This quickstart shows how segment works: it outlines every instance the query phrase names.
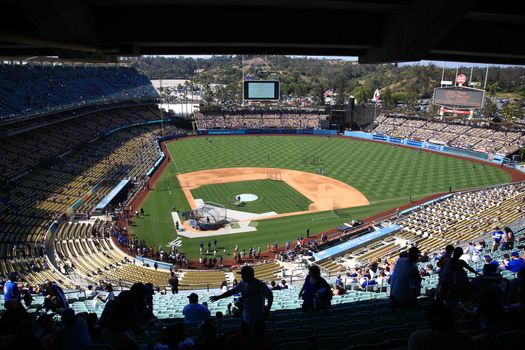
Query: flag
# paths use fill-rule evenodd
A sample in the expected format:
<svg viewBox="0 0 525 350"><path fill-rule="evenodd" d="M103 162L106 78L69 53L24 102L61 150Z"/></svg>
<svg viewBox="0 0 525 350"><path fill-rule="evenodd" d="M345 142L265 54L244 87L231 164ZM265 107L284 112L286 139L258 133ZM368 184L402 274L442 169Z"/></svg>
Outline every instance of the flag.
<svg viewBox="0 0 525 350"><path fill-rule="evenodd" d="M379 89L376 89L374 93L373 97L371 101L377 103L381 101L381 99Z"/></svg>

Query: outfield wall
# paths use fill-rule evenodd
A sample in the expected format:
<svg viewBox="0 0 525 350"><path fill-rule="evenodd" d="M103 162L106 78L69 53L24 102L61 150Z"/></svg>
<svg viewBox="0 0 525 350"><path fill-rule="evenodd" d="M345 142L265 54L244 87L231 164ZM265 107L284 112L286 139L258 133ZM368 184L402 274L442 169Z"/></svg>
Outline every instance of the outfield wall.
<svg viewBox="0 0 525 350"><path fill-rule="evenodd" d="M275 128L259 129L261 128L250 128L246 129L198 129L198 135L232 135L263 134L295 135L337 135L337 130L313 129L297 129Z"/></svg>
<svg viewBox="0 0 525 350"><path fill-rule="evenodd" d="M345 131L344 136L354 137L357 138L377 141L394 144L403 145L416 148L427 149L447 154L456 155L478 159L498 164L500 165L504 163L505 159L504 155L498 154L491 154L448 146L422 141L395 137L382 134L375 134L356 131Z"/></svg>

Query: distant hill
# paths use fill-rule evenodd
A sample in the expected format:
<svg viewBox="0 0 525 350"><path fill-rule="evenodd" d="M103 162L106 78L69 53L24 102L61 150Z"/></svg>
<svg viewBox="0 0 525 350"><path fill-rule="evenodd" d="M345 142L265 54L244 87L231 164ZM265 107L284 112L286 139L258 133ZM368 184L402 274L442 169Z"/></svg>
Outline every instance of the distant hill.
<svg viewBox="0 0 525 350"><path fill-rule="evenodd" d="M131 58L131 64L152 79L166 79L187 78L199 83L206 84L217 83L226 85L239 92L242 77L255 79L278 79L281 83L281 96L309 97L322 102L322 94L329 89L333 89L340 100L352 95L356 97L357 102L369 101L375 89L380 89L383 100L407 102L423 98L431 98L433 90L441 80L442 68L434 65L408 65L399 67L395 64L363 65L348 61L332 59L321 59L281 56L244 56L244 65L240 56L213 56L207 59L200 59L177 57L149 57ZM499 96L517 98L521 99L525 97L525 67L490 67L487 89L491 97ZM485 74L485 69L475 68L471 81L483 83ZM446 69L445 80L454 80L455 69ZM459 71L470 77L470 67L460 67Z"/></svg>

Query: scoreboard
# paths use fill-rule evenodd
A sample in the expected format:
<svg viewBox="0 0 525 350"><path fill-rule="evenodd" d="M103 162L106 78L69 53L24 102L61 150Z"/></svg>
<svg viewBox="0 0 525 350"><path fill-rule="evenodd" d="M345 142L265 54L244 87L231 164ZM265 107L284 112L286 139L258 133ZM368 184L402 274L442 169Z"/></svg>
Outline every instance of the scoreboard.
<svg viewBox="0 0 525 350"><path fill-rule="evenodd" d="M485 90L457 86L459 87L440 87L434 89L433 103L440 106L458 109L478 109L483 107Z"/></svg>
<svg viewBox="0 0 525 350"><path fill-rule="evenodd" d="M244 82L244 100L263 101L275 101L279 100L279 82L271 80L262 80L258 81L246 80Z"/></svg>

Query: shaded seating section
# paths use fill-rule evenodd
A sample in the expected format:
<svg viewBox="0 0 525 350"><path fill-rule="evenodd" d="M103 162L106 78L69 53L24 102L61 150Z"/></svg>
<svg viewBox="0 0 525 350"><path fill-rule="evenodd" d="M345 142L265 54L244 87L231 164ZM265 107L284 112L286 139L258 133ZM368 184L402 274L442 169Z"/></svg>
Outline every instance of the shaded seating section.
<svg viewBox="0 0 525 350"><path fill-rule="evenodd" d="M135 107L133 108L119 109L107 111L97 112L91 114L33 130L29 133L24 133L0 139L0 157L2 161L0 167L0 179L7 180L15 176L26 172L43 163L48 163L57 157L70 151L85 143L103 135L108 131L137 123L160 119L158 110L154 107Z"/></svg>
<svg viewBox="0 0 525 350"><path fill-rule="evenodd" d="M94 204L101 200L114 186L115 182L125 178L132 180L135 184L134 191L141 189L145 181L147 172L159 158L160 150L155 140L160 135L160 125L152 124L119 131L90 143L79 150L74 151L49 164L34 168L32 172L11 182L0 185L0 258L2 262L0 273L4 276L11 271L19 271L26 282L41 283L47 279L59 281L64 285L71 285L63 274L49 269L43 258L44 237L50 225L80 198L95 186L99 186L99 190L76 209L77 215L86 215L91 211ZM82 257L82 250L94 242L86 241L70 241L60 244L64 254L70 252L75 259ZM118 111L116 119L127 120L125 126L131 120L139 120L142 113L149 116L148 109L132 109L128 111ZM100 255L100 263L93 262L94 266L79 263L78 267L84 269L83 274L89 277L108 262ZM175 132L179 130L169 125L165 125L164 130L168 132ZM20 136L19 144L30 144L27 140ZM28 155L32 153L32 149L18 151ZM108 111L105 118L111 118ZM119 256L115 261L119 261L123 258ZM78 231L83 232L83 228Z"/></svg>
<svg viewBox="0 0 525 350"><path fill-rule="evenodd" d="M64 272L74 271L81 274L93 283L98 283L97 276L108 270L114 269L126 263L128 258L119 250L113 247L106 232L110 225L98 219L93 225L85 223L80 224L70 223L65 223L60 226L55 235L55 247L62 269L68 270Z"/></svg>
<svg viewBox="0 0 525 350"><path fill-rule="evenodd" d="M169 278L169 272L135 265L132 258L126 255L112 244L109 234L112 224L99 220L93 224L65 223L60 226L56 234L55 244L56 250L61 262L61 266L80 275L87 280L95 284L110 282L117 286L119 285L128 286L136 282L152 283L157 287L164 289Z"/></svg>
<svg viewBox="0 0 525 350"><path fill-rule="evenodd" d="M146 76L142 75L134 68L122 66L92 65L40 65L31 63L22 65L8 64L0 64L0 121L17 118L49 112L55 112L65 108L76 107L99 103L118 102L128 100L151 100L157 98L158 94Z"/></svg>

